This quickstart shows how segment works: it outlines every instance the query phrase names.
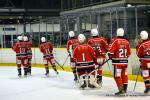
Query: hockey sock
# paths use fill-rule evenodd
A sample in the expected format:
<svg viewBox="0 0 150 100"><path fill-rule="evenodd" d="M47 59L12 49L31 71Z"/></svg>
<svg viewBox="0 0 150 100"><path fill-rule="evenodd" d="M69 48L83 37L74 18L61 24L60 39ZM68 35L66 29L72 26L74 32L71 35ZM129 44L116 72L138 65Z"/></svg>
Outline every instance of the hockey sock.
<svg viewBox="0 0 150 100"><path fill-rule="evenodd" d="M145 79L144 81L145 85L145 88L150 88L150 80L149 79Z"/></svg>
<svg viewBox="0 0 150 100"><path fill-rule="evenodd" d="M55 65L52 65L53 68L56 73L57 75L58 73L58 72Z"/></svg>
<svg viewBox="0 0 150 100"><path fill-rule="evenodd" d="M122 80L121 77L116 77L114 78L118 87L123 86Z"/></svg>
<svg viewBox="0 0 150 100"><path fill-rule="evenodd" d="M19 67L17 68L18 72L18 76L19 76L23 75L21 73L21 67Z"/></svg>
<svg viewBox="0 0 150 100"><path fill-rule="evenodd" d="M49 67L45 67L46 73L45 75L48 75L49 73Z"/></svg>
<svg viewBox="0 0 150 100"><path fill-rule="evenodd" d="M98 75L97 74L97 79L102 82L102 76Z"/></svg>
<svg viewBox="0 0 150 100"><path fill-rule="evenodd" d="M31 66L28 66L28 71L31 75Z"/></svg>
<svg viewBox="0 0 150 100"><path fill-rule="evenodd" d="M26 76L28 72L28 67L24 67L24 75Z"/></svg>
<svg viewBox="0 0 150 100"><path fill-rule="evenodd" d="M124 89L125 93L127 90L128 84L123 84Z"/></svg>
<svg viewBox="0 0 150 100"><path fill-rule="evenodd" d="M77 79L76 70L75 69L71 69L73 70L74 78L75 82Z"/></svg>

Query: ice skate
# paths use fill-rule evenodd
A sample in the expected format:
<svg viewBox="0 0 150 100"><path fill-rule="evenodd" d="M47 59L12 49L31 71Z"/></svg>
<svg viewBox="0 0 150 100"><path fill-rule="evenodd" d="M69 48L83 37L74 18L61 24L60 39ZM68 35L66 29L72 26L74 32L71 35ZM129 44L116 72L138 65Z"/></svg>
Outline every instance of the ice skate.
<svg viewBox="0 0 150 100"><path fill-rule="evenodd" d="M58 75L60 73L57 71L54 72Z"/></svg>
<svg viewBox="0 0 150 100"><path fill-rule="evenodd" d="M19 72L18 77L21 77L23 75L20 73Z"/></svg>
<svg viewBox="0 0 150 100"><path fill-rule="evenodd" d="M31 76L31 66L28 67L28 71L27 75L30 76Z"/></svg>
<svg viewBox="0 0 150 100"><path fill-rule="evenodd" d="M46 71L45 76L48 77L49 77L49 71Z"/></svg>
<svg viewBox="0 0 150 100"><path fill-rule="evenodd" d="M99 76L98 74L97 79L97 84L100 86L98 87L102 87L102 76Z"/></svg>
<svg viewBox="0 0 150 100"><path fill-rule="evenodd" d="M18 77L21 77L22 76L21 72L21 68L20 67L16 70L18 70Z"/></svg>
<svg viewBox="0 0 150 100"><path fill-rule="evenodd" d="M146 88L144 91L145 94L149 94L150 96L150 88Z"/></svg>
<svg viewBox="0 0 150 100"><path fill-rule="evenodd" d="M79 87L82 89L84 89L86 86L85 82L84 84Z"/></svg>
<svg viewBox="0 0 150 100"><path fill-rule="evenodd" d="M125 94L124 88L125 87L122 86L118 87L119 91L120 92L115 93L115 96L125 96L126 92Z"/></svg>
<svg viewBox="0 0 150 100"><path fill-rule="evenodd" d="M91 88L95 88L95 86L89 83L88 82L88 87Z"/></svg>

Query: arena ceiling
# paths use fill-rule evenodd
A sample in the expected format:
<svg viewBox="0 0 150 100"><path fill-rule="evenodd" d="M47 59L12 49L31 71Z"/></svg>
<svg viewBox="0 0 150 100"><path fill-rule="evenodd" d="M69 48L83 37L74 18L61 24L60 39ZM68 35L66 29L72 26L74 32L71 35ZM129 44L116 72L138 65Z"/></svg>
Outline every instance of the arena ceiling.
<svg viewBox="0 0 150 100"><path fill-rule="evenodd" d="M25 22L26 23L30 23L30 22L32 23L41 19L42 18L44 18L40 16L53 17L59 16L61 7L61 3L60 1L62 0L0 0L0 24L21 24Z"/></svg>

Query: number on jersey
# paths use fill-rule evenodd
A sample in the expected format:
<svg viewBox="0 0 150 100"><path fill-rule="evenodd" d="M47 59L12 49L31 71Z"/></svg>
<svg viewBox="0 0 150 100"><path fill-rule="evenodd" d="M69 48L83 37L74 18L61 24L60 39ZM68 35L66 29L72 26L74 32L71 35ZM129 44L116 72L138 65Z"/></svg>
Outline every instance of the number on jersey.
<svg viewBox="0 0 150 100"><path fill-rule="evenodd" d="M25 48L20 48L20 53L25 53Z"/></svg>
<svg viewBox="0 0 150 100"><path fill-rule="evenodd" d="M48 49L46 49L46 54L50 54L50 50Z"/></svg>
<svg viewBox="0 0 150 100"><path fill-rule="evenodd" d="M82 53L82 60L85 61L85 55L86 54Z"/></svg>
<svg viewBox="0 0 150 100"><path fill-rule="evenodd" d="M124 58L128 57L127 56L127 49L119 49L119 57Z"/></svg>

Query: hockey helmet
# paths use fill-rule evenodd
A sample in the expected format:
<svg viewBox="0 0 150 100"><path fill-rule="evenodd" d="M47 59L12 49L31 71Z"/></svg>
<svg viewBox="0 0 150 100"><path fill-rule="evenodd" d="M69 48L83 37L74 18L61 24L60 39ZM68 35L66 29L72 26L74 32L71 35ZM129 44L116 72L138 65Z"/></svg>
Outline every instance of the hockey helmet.
<svg viewBox="0 0 150 100"><path fill-rule="evenodd" d="M70 39L71 38L76 36L75 35L74 31L70 31L69 34Z"/></svg>
<svg viewBox="0 0 150 100"><path fill-rule="evenodd" d="M28 37L26 36L24 36L23 39L24 41L28 41Z"/></svg>
<svg viewBox="0 0 150 100"><path fill-rule="evenodd" d="M87 38L83 35L85 34L79 34L78 39L79 43L84 43L86 39Z"/></svg>
<svg viewBox="0 0 150 100"><path fill-rule="evenodd" d="M41 42L46 42L46 38L44 37L42 37L41 40Z"/></svg>
<svg viewBox="0 0 150 100"><path fill-rule="evenodd" d="M17 38L20 42L21 41L23 40L22 37L22 36L18 36Z"/></svg>
<svg viewBox="0 0 150 100"><path fill-rule="evenodd" d="M91 32L91 36L98 36L98 34L99 34L97 29L92 29Z"/></svg>
<svg viewBox="0 0 150 100"><path fill-rule="evenodd" d="M141 31L140 36L142 40L147 40L148 38L148 32L146 31Z"/></svg>
<svg viewBox="0 0 150 100"><path fill-rule="evenodd" d="M117 31L117 36L124 36L124 29L122 28L118 28Z"/></svg>

